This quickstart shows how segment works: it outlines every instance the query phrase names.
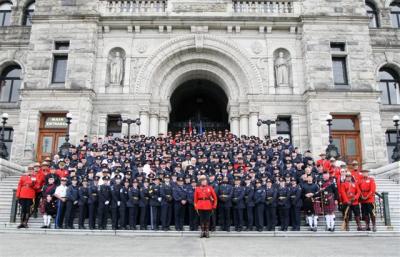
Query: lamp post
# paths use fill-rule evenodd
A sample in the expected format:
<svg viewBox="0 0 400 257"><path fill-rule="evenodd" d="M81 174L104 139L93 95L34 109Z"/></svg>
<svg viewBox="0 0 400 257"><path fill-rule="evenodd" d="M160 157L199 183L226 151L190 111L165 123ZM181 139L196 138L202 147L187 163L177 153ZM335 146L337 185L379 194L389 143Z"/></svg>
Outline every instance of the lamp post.
<svg viewBox="0 0 400 257"><path fill-rule="evenodd" d="M7 113L3 113L2 116L2 127L0 137L0 158L5 159L7 159L8 155L7 147L4 141L4 138L5 126L7 122L8 118L8 114Z"/></svg>
<svg viewBox="0 0 400 257"><path fill-rule="evenodd" d="M130 126L131 124L135 124L139 126L141 125L141 123L140 118L134 119L129 119L129 118L124 120L120 119L118 121L118 125L121 126L122 126L122 123L124 123L128 125L128 141L130 138Z"/></svg>
<svg viewBox="0 0 400 257"><path fill-rule="evenodd" d="M332 115L328 114L326 118L327 123L328 127L329 135L329 143L326 149L326 155L328 159L332 158L332 157L336 159L339 157L339 151L337 147L333 144L333 139L331 129L333 119Z"/></svg>
<svg viewBox="0 0 400 257"><path fill-rule="evenodd" d="M274 120L268 120L270 119L266 120L258 119L257 126L259 127L263 124L267 125L268 127L268 138L270 138L271 130L270 132L270 127L271 125L277 123L275 124L279 125L279 123L278 119Z"/></svg>
<svg viewBox="0 0 400 257"><path fill-rule="evenodd" d="M69 140L70 138L69 132L70 134L70 126L72 118L72 114L68 112L66 115L67 131L65 137L65 141L61 146L59 152L60 157L65 157L68 155L70 146Z"/></svg>
<svg viewBox="0 0 400 257"><path fill-rule="evenodd" d="M398 115L394 115L392 120L393 120L395 128L396 128L396 145L393 151L393 153L391 157L394 162L400 161L400 139L399 124L400 118Z"/></svg>

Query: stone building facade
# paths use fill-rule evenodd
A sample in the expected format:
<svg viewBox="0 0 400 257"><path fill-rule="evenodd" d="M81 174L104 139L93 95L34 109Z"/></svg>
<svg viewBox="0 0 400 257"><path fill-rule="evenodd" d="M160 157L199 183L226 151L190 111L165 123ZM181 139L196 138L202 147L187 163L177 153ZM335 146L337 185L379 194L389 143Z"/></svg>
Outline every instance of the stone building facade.
<svg viewBox="0 0 400 257"><path fill-rule="evenodd" d="M346 141L346 132L341 134L339 121L335 141L345 151L358 151L357 155L365 167L376 167L386 163L390 160L385 133L393 130L392 116L399 112L398 77L400 70L400 34L396 20L398 2L386 0L343 0L339 1L317 0L238 1L233 0L44 0L9 0L0 2L0 12L7 13L0 28L0 71L3 81L7 81L7 70L10 66L20 68L20 85L16 92L19 97L9 100L6 96L0 104L1 111L9 114L8 127L13 129L10 157L12 161L24 164L36 159L45 146L43 141L53 124L43 121L43 117L70 112L73 118L70 130L71 142L76 144L82 135L105 136L111 115L127 118L140 118L141 126L131 126L131 132L155 136L167 132L172 110L171 97L178 88L189 81L207 81L221 88L226 96L227 125L234 134L264 137L269 132L266 126L257 127L258 119L287 119L293 143L303 151L310 149L315 156L325 150L328 140L327 114L331 114L345 124L353 123L355 140ZM393 75L394 82L382 81L383 72ZM279 129L274 123L270 128L272 137L279 135ZM45 143L56 148L55 138ZM127 134L128 127L123 123L122 134Z"/></svg>

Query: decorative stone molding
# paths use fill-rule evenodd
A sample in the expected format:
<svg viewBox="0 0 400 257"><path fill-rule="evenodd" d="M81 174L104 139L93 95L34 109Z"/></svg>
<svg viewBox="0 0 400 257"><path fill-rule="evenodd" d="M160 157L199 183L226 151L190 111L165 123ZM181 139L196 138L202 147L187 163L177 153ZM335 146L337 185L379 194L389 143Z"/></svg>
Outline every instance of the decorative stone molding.
<svg viewBox="0 0 400 257"><path fill-rule="evenodd" d="M251 45L251 49L255 55L256 53L257 55L261 53L263 49L262 43L259 41L254 41Z"/></svg>

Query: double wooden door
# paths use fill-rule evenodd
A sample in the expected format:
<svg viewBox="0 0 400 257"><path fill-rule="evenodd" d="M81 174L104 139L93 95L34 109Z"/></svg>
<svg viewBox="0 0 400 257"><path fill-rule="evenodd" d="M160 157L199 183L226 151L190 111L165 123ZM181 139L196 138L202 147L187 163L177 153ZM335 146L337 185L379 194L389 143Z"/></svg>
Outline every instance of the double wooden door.
<svg viewBox="0 0 400 257"><path fill-rule="evenodd" d="M59 152L59 148L65 141L66 130L49 130L47 131L41 131L39 137L39 142L37 152L37 159L40 163L41 162L47 157L53 158L52 157Z"/></svg>

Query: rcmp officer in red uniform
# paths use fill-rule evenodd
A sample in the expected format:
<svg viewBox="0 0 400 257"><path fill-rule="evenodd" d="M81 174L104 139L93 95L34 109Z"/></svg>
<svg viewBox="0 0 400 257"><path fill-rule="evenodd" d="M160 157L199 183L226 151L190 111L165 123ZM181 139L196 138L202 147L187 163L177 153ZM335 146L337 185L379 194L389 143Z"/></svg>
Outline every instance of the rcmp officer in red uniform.
<svg viewBox="0 0 400 257"><path fill-rule="evenodd" d="M212 210L215 210L217 206L217 197L214 191L213 187L209 186L205 175L201 175L199 179L200 185L196 187L194 195L194 207L198 212L200 219L201 234L200 237L209 237L209 229L210 217Z"/></svg>
<svg viewBox="0 0 400 257"><path fill-rule="evenodd" d="M28 228L28 221L31 214L31 207L32 207L36 192L35 189L36 178L34 175L33 167L28 167L28 171L21 176L17 187L16 196L21 206L21 222L18 228Z"/></svg>
<svg viewBox="0 0 400 257"><path fill-rule="evenodd" d="M340 191L342 198L345 210L344 217L344 229L349 232L349 212L353 212L354 214L357 225L357 230L361 232L360 214L359 199L360 195L360 191L359 187L356 183L352 181L352 175L349 171L346 174L346 181L341 184Z"/></svg>
<svg viewBox="0 0 400 257"><path fill-rule="evenodd" d="M372 230L376 233L376 228L375 205L375 200L376 184L374 178L368 176L370 170L364 170L360 173L362 173L362 177L359 181L360 194L360 199L362 215L363 219L366 224L366 230L369 231L371 230L370 225L370 219L372 223Z"/></svg>

